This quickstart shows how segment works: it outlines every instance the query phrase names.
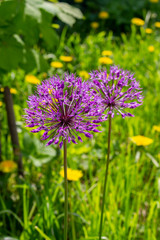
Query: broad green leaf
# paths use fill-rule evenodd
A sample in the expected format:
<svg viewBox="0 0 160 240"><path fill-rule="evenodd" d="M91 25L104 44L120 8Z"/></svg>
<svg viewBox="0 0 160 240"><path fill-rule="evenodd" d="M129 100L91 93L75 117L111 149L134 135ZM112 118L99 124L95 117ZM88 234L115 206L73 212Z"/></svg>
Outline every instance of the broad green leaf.
<svg viewBox="0 0 160 240"><path fill-rule="evenodd" d="M17 67L17 66L22 59L23 53L23 49L21 44L16 38L12 37L12 38L4 40L0 45L0 68L5 69L3 70L9 71Z"/></svg>
<svg viewBox="0 0 160 240"><path fill-rule="evenodd" d="M43 3L40 7L40 8L49 13L53 15L56 15L59 11L58 5L57 7L55 4L47 2L43 2Z"/></svg>
<svg viewBox="0 0 160 240"><path fill-rule="evenodd" d="M71 26L75 23L75 18L74 18L71 16L65 13L61 12L59 12L58 15L57 15L60 20L67 24Z"/></svg>
<svg viewBox="0 0 160 240"><path fill-rule="evenodd" d="M63 3L57 3L56 6L58 6L61 10L63 12L72 16L76 18L81 19L83 18L83 15L81 11L79 11L81 10L72 6L67 3L61 2Z"/></svg>
<svg viewBox="0 0 160 240"><path fill-rule="evenodd" d="M43 2L43 0L26 0L25 3L25 5L24 14L28 16L25 17L29 16L33 18L38 22L40 23L42 19L41 17L41 13L40 9L39 9Z"/></svg>

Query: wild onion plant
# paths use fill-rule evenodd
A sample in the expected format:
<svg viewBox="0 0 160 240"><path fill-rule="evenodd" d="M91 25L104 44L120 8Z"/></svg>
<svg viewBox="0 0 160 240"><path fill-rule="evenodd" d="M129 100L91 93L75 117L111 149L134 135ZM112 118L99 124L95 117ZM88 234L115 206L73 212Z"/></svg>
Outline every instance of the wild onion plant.
<svg viewBox="0 0 160 240"><path fill-rule="evenodd" d="M68 197L67 169L67 143L74 142L72 143L77 144L76 140L82 142L81 136L84 135L89 138L93 137L92 136L91 132L98 132L98 120L101 115L98 105L99 101L98 102L99 96L92 87L92 83L88 82L84 82L81 78L77 77L73 74L70 75L66 74L62 80L59 76L54 76L47 80L44 80L41 84L37 86L37 93L29 97L28 105L30 109L25 109L26 115L24 116L26 120L27 127L35 128L31 132L35 133L43 130L43 134L41 140L47 140L47 146L53 144L59 144L60 148L64 145L64 162L65 196L65 207L64 230L64 240L67 240Z"/></svg>
<svg viewBox="0 0 160 240"><path fill-rule="evenodd" d="M116 66L112 66L108 75L106 71L94 71L90 74L92 82L94 83L95 88L101 99L100 103L99 108L103 113L102 118L104 121L109 119L108 138L108 149L106 167L103 194L101 213L100 225L99 234L99 240L101 240L102 234L103 215L106 189L109 163L110 159L110 154L111 132L111 126L112 118L116 115L114 114L121 115L123 119L127 116L130 117L134 117L131 113L127 112L127 109L132 109L137 107L141 105L143 97L142 96L142 91L139 84L134 77L134 74L132 74L128 71L124 71L123 69L120 69Z"/></svg>

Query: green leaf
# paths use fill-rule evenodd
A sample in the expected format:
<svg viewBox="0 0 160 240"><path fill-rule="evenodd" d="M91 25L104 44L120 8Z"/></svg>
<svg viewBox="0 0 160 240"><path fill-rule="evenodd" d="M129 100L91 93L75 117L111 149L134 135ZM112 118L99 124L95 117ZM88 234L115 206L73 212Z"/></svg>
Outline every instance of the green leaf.
<svg viewBox="0 0 160 240"><path fill-rule="evenodd" d="M4 24L7 21L5 20L9 20L13 19L16 14L17 10L16 12L17 5L17 1L16 1L10 0L12 1L0 1L0 26Z"/></svg>
<svg viewBox="0 0 160 240"><path fill-rule="evenodd" d="M57 15L60 20L67 24L71 26L75 23L75 18L74 18L71 16L65 13L61 12L60 11Z"/></svg>
<svg viewBox="0 0 160 240"><path fill-rule="evenodd" d="M43 2L43 0L26 0L25 3L25 5L24 14L28 16L25 17L29 16L33 18L38 22L40 23L42 19L41 17L41 13L40 9L39 9Z"/></svg>
<svg viewBox="0 0 160 240"><path fill-rule="evenodd" d="M47 2L43 2L43 3L40 7L40 8L49 13L53 15L57 15L57 14L59 11L58 5L57 7L55 4Z"/></svg>
<svg viewBox="0 0 160 240"><path fill-rule="evenodd" d="M10 37L12 38L7 39L2 42L1 41L0 48L0 68L1 68L7 71L11 71L12 69L16 68L19 63L22 59L23 53L22 43L14 37Z"/></svg>
<svg viewBox="0 0 160 240"><path fill-rule="evenodd" d="M83 17L83 15L81 11L79 11L81 10L77 8L72 6L67 3L61 2L62 3L57 3L56 6L58 6L61 10L63 12L74 17L78 19L82 19Z"/></svg>

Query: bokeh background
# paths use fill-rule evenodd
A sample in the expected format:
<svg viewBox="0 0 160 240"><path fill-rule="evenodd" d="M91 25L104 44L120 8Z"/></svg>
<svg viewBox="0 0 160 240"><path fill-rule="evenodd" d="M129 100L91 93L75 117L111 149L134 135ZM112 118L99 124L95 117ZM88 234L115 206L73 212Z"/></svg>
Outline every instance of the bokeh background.
<svg viewBox="0 0 160 240"><path fill-rule="evenodd" d="M64 72L75 73L85 80L89 79L90 70L103 69L109 70L110 66L117 65L134 73L143 90L144 100L143 105L132 112L136 117L122 119L119 115L113 119L112 130L111 157L104 217L103 239L112 240L160 240L160 98L160 0L97 0L93 1L89 0L60 1L52 0L0 0L0 193L0 240L58 240L63 239L64 200L63 157L63 152L56 146L45 147L45 143L40 141L41 133L30 133L30 129L26 128L22 117L26 108L28 96L35 92L37 84L55 74L63 76ZM69 240L93 240L98 239L101 201L106 162L108 123L104 122L101 128L102 133L95 133L93 140L86 140L82 143L68 145L69 215Z"/></svg>

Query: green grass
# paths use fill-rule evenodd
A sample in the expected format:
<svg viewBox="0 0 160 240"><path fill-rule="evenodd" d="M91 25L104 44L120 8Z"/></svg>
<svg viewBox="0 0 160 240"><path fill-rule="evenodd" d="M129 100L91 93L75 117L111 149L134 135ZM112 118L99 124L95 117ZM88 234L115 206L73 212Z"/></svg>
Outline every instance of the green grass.
<svg viewBox="0 0 160 240"><path fill-rule="evenodd" d="M136 117L123 119L119 115L113 119L112 126L111 160L110 164L104 215L103 232L104 239L115 240L160 240L160 228L159 224L160 216L160 150L159 146L160 138L160 133L152 131L153 125L160 125L160 74L159 70L160 62L158 35L156 31L150 35L146 35L144 31L132 27L132 32L130 37L122 33L122 39L115 39L111 32L107 37L104 32L94 35L89 35L82 43L79 34L70 35L69 39L65 39L65 32L63 32L60 44L53 60L64 54L73 55L74 59L72 63L66 64L65 69L55 70L51 68L47 75L55 73L63 74L64 70L76 72L83 70L89 71L98 68L98 59L101 55L101 50L111 50L113 54L112 58L114 63L133 72L143 88L144 102L142 106L132 111ZM0 207L0 239L6 236L21 240L40 240L47 239L58 240L63 239L64 199L64 184L63 179L59 174L63 161L63 154L57 147L45 148L39 141L39 134L35 135L29 132L21 121L19 127L19 135L23 155L25 178L19 178L16 173L8 174L1 174L0 178L1 190ZM108 122L104 122L101 128L102 133L96 133L91 141L84 139L84 143L68 145L68 166L74 169L82 169L84 176L79 182L69 182L69 240L94 240L98 239L100 216L101 195L103 186L107 151L107 144ZM19 69L15 74L16 83L13 78L9 85L15 88L20 92L13 96L15 104L16 120L22 121L21 117L27 96L36 88L24 82L24 73ZM5 110L2 115L3 136L2 140L3 146L2 151L4 160L12 159L11 142L7 127ZM130 136L141 135L152 138L154 142L147 147L138 147L130 141ZM155 46L155 51L151 53L147 50L150 45ZM7 143L7 154L5 147ZM37 76L42 79L42 75ZM4 103L1 109L4 109Z"/></svg>

